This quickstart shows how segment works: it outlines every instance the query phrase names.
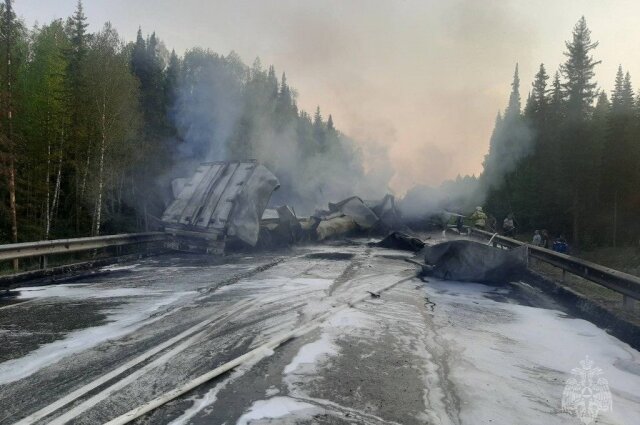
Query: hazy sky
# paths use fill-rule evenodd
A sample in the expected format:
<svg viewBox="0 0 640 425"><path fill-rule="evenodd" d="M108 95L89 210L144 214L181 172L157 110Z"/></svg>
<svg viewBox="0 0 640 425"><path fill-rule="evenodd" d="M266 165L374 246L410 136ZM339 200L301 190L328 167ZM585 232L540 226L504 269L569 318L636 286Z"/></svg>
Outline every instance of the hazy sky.
<svg viewBox="0 0 640 425"><path fill-rule="evenodd" d="M636 0L395 0L228 0L84 0L91 31L99 29L105 21L111 21L124 39L133 40L139 25L145 33L155 31L168 47L180 53L193 46L207 47L224 55L233 49L249 64L259 55L264 64L275 64L277 72L286 71L288 80L299 92L298 104L311 113L319 104L324 115L331 113L338 128L355 138L361 144L371 167L386 148L396 172L391 186L400 193L415 184L437 184L447 178L479 172L497 111L506 105L515 62L520 63L523 103L540 62L544 62L551 75L563 59L564 41L569 39L572 27L582 14L586 17L593 39L600 42L595 56L603 62L597 69L597 78L603 88L610 90L619 62L640 80L640 2ZM15 10L29 25L71 15L77 0L15 0Z"/></svg>

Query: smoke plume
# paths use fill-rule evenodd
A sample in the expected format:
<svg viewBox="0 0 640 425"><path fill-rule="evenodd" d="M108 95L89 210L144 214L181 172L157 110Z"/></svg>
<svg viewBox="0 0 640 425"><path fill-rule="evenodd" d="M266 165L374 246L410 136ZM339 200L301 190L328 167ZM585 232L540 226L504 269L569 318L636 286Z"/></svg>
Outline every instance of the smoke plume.
<svg viewBox="0 0 640 425"><path fill-rule="evenodd" d="M183 62L172 115L180 139L175 177L188 176L197 163L205 161L255 159L275 172L282 186L271 198L274 205L288 204L293 206L298 214L307 215L320 208L326 208L327 202L340 200L353 195L378 198L387 193L391 167L379 167L389 164L385 149L379 148L373 162L377 165L365 171L362 151L354 141L336 129L326 116L322 116L319 109L313 117L303 111L297 111L294 91L288 86L284 77L278 81L272 67L266 72L257 59L252 67L246 67L234 53L225 57L197 49L186 53Z"/></svg>

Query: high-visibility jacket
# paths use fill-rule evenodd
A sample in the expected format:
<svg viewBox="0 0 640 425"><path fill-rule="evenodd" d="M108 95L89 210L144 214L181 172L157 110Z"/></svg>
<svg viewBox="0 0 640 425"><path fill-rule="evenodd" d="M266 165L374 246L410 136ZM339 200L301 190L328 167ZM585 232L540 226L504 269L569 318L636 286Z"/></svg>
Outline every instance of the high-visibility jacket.
<svg viewBox="0 0 640 425"><path fill-rule="evenodd" d="M470 216L471 220L473 220L475 226L480 227L485 227L487 218L486 214L482 211L477 210Z"/></svg>

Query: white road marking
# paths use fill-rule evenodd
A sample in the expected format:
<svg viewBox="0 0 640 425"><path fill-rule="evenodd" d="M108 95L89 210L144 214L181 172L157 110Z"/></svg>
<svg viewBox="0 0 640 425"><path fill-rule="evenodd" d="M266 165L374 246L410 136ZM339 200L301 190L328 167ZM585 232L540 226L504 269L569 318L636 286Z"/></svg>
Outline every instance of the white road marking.
<svg viewBox="0 0 640 425"><path fill-rule="evenodd" d="M230 316L239 310L248 306L251 302L241 302L233 309L222 316L205 320L195 325L172 338L143 353L137 357L106 374L85 385L53 403L26 417L19 421L14 425L25 425L32 424L56 411L75 400L81 397L88 392L100 386L123 373L129 369L146 360L169 347L201 330L206 326Z"/></svg>

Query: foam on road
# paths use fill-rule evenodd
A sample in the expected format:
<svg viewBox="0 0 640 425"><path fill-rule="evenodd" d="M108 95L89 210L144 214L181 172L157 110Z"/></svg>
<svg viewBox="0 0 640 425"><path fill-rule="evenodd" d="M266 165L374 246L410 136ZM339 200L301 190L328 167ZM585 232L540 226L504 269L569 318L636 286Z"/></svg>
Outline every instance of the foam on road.
<svg viewBox="0 0 640 425"><path fill-rule="evenodd" d="M21 404L17 407L0 400L0 405L14 416L0 417L0 423L10 423L52 402L93 378L81 375L84 370L99 376L204 319L216 317L220 319L163 360L161 352L131 380L106 392L88 395L82 409L59 411L41 423L74 415L76 423L103 423L288 332L294 331L329 311L337 310L319 327L165 405L145 417L145 424L231 424L254 425L271 423L372 424L579 424L579 420L560 409L565 382L588 355L608 380L613 399L613 411L600 413L599 424L635 424L640 416L640 354L593 324L542 306L554 305L541 294L535 294L522 306L519 285L495 287L469 283L408 280L377 297L340 310L336 308L415 273L415 267L402 260L406 253L355 245L306 247L294 250L285 261L250 276L246 271L272 260L258 255L230 264L198 264L188 257L126 266L95 285L71 285L41 288L26 295L40 303L73 303L127 300L108 312L108 321L72 332L17 359L0 364L0 391ZM73 352L64 348L83 332L104 332ZM33 372L29 375L14 376L17 363ZM60 356L39 363L33 359L45 359L42 349ZM220 288L217 282L229 282L234 273L243 276Z"/></svg>
<svg viewBox="0 0 640 425"><path fill-rule="evenodd" d="M132 332L162 317L156 314L183 298L195 294L192 292L166 291L152 291L144 289L118 288L102 290L93 288L89 285L81 284L77 285L62 285L21 289L21 297L43 299L50 303L70 303L92 299L108 300L116 303L117 307L108 307L101 311L105 317L100 324L67 333L60 339L40 346L35 350L22 357L0 363L0 385L5 384L28 377L36 371L61 359L91 348L108 340L113 340ZM37 309L37 305L30 304L29 308Z"/></svg>
<svg viewBox="0 0 640 425"><path fill-rule="evenodd" d="M581 423L578 419L561 410L561 400L566 381L587 355L601 369L608 380L613 400L613 411L600 413L598 424L635 424L640 416L640 356L638 352L589 322L569 317L558 311L519 305L509 298L511 290L470 283L431 281L423 285L417 280L392 290L381 299L341 313L326 323L317 339L300 347L290 363L284 367L282 377L287 396L299 403L316 406L315 419L320 423L379 422L455 424L556 424ZM256 400L247 411L257 418L256 412L263 412L262 420L250 423L267 423L268 418L278 418L286 423L303 422L310 412L307 408L302 415L296 409L270 417L268 411L259 408L283 399L280 393L275 397ZM425 297L422 308L415 300ZM390 353L393 360L388 364L384 364ZM406 376L407 369L414 376Z"/></svg>

